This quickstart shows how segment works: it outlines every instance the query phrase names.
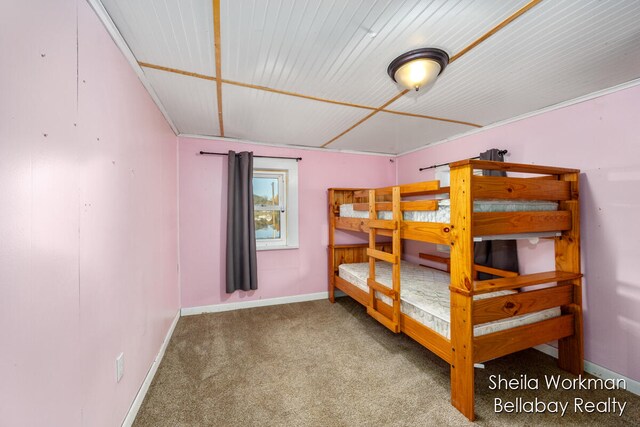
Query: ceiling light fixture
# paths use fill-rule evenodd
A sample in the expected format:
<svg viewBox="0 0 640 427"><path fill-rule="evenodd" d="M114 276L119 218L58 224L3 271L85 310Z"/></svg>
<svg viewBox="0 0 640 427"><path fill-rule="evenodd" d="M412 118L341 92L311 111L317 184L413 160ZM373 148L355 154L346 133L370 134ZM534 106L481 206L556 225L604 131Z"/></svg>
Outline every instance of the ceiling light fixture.
<svg viewBox="0 0 640 427"><path fill-rule="evenodd" d="M387 72L394 82L409 90L413 90L418 91L421 87L426 86L433 82L445 68L449 61L449 56L445 51L435 48L420 48L404 53L395 59L389 64Z"/></svg>

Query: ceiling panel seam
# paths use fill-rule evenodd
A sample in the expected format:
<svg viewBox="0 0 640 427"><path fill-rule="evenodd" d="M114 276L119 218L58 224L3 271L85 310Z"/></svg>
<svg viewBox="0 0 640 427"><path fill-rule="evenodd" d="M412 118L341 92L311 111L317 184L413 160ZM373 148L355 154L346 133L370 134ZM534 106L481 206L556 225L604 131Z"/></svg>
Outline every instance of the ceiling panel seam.
<svg viewBox="0 0 640 427"><path fill-rule="evenodd" d="M506 19L494 27L489 31L477 39L469 45L463 49L455 55L451 57L449 63L452 63L471 50L499 31L503 28L534 7L538 4L542 2L542 0L532 0Z"/></svg>
<svg viewBox="0 0 640 427"><path fill-rule="evenodd" d="M212 0L214 34L215 61L216 73L215 81L216 81L218 116L220 132L221 136L225 137L224 129L222 103L222 93L221 70L221 42L220 19L220 0Z"/></svg>
<svg viewBox="0 0 640 427"><path fill-rule="evenodd" d="M380 111L398 115L406 116L424 119L460 124L478 128L482 127L482 125L465 121L447 118L405 112L401 111L391 110L384 108L380 109L375 107L324 98L271 88L266 86L256 85L220 78L221 83L274 93L338 105L375 111ZM172 68L140 61L138 64L142 67L149 68L181 75L217 82L218 80L215 76L211 76L179 69Z"/></svg>

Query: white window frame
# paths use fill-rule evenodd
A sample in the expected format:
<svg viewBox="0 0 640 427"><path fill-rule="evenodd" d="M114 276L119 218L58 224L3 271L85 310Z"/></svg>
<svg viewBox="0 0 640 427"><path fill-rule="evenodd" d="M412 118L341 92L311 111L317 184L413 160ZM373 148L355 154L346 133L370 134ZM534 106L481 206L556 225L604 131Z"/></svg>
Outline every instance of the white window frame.
<svg viewBox="0 0 640 427"><path fill-rule="evenodd" d="M269 247L286 246L287 224L288 209L287 204L287 193L286 189L287 177L287 171L259 170L254 168L253 178L267 178L276 179L278 183L278 195L279 205L254 205L254 210L280 212L280 237L272 239L256 239L257 244L264 247Z"/></svg>
<svg viewBox="0 0 640 427"><path fill-rule="evenodd" d="M269 176L278 177L280 187L279 200L280 206L273 208L260 210L271 210L280 209L281 215L281 237L278 239L256 239L256 248L258 251L265 250L274 250L295 249L299 247L298 232L298 165L295 159L254 158L254 163L253 167L254 177L265 176ZM254 206L254 210L258 208Z"/></svg>

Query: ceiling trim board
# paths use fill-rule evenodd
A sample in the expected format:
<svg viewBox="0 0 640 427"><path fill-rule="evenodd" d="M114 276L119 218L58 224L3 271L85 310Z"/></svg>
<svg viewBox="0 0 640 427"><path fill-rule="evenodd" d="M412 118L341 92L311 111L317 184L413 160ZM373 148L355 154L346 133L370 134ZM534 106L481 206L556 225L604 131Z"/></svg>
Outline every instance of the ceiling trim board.
<svg viewBox="0 0 640 427"><path fill-rule="evenodd" d="M451 63L455 61L489 38L512 22L525 13L543 1L541 0L532 0L517 11L501 22L494 27L486 33L464 48L459 52L450 58L449 63Z"/></svg>
<svg viewBox="0 0 640 427"><path fill-rule="evenodd" d="M453 141L498 127L539 115L564 108L627 89L640 85L640 78L618 85L569 100L565 101L531 112L526 113L519 116L507 119L484 126L478 129L474 129L460 134L413 149L397 154L396 157L404 156L427 148L431 148L438 145Z"/></svg>
<svg viewBox="0 0 640 427"><path fill-rule="evenodd" d="M440 118L433 116L424 115L411 113L392 110L383 109L379 111L389 113L399 115L411 117L427 119L446 122L464 125L477 128L481 128L484 126L469 122L451 119Z"/></svg>
<svg viewBox="0 0 640 427"><path fill-rule="evenodd" d="M449 63L453 62L492 36L510 23L541 2L543 0L533 0L512 14L504 20L463 49L449 60ZM321 146L325 147L332 143L364 122L375 115L379 111L399 98L409 91L405 89L400 95L393 98L382 107L373 112L343 132L326 143Z"/></svg>
<svg viewBox="0 0 640 427"><path fill-rule="evenodd" d="M86 0L98 17L111 37L114 42L130 65L156 105L172 130L177 137L179 132L149 81L130 48L119 31L100 0Z"/></svg>
<svg viewBox="0 0 640 427"><path fill-rule="evenodd" d="M378 108L374 107L312 96L273 88L230 80L222 78L221 83L242 87L295 97L349 107L378 111ZM143 62L139 62L140 66L167 72L178 74L210 81L217 81L216 77L188 71ZM383 109L379 110L380 111L398 115L427 119L465 125L473 127L482 127L482 125L459 120L426 115L417 114L394 110Z"/></svg>
<svg viewBox="0 0 640 427"><path fill-rule="evenodd" d="M321 147L324 148L338 139L355 128L375 115L382 110L387 106L394 102L401 97L405 95L409 90L405 89L384 104L376 109L366 116L357 122L349 128L341 133L322 145Z"/></svg>
<svg viewBox="0 0 640 427"><path fill-rule="evenodd" d="M172 68L144 62L139 61L138 64L142 67L149 68L161 71L173 73L187 76L206 80L211 81L217 81L216 77L188 71Z"/></svg>
<svg viewBox="0 0 640 427"><path fill-rule="evenodd" d="M222 83L228 84L236 86L259 90L263 91L306 99L338 105L351 107L370 110L375 110L375 107L373 107L357 104L347 102L339 101L307 95L276 89L269 88L269 87L240 82L226 79L221 79Z"/></svg>
<svg viewBox="0 0 640 427"><path fill-rule="evenodd" d="M351 150L305 146L291 145L271 143L259 142L238 138L191 134L178 134L177 136L181 138L188 138L224 141L263 146L275 147L278 148L311 151L330 152L350 154L363 155L378 156L387 157L394 160L397 156L396 154L388 153L369 152L365 151Z"/></svg>
<svg viewBox="0 0 640 427"><path fill-rule="evenodd" d="M220 0L212 0L213 16L214 38L215 56L216 78L217 101L219 125L221 136L224 136L223 110L222 109L222 93L221 70L221 41L220 18Z"/></svg>

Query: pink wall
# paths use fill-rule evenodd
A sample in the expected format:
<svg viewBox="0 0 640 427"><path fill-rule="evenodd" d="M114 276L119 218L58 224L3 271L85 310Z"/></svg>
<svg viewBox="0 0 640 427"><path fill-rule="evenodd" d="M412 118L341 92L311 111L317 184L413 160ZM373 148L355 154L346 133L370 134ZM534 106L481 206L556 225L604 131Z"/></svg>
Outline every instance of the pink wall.
<svg viewBox="0 0 640 427"><path fill-rule="evenodd" d="M489 148L509 149L507 161L579 168L582 172L580 183L581 197L582 251L584 281L585 354L587 360L634 379L640 381L640 367L636 361L640 350L640 280L637 268L640 238L640 226L637 220L640 208L640 134L640 85L615 93L490 129L400 157L397 162L399 183L433 179L433 171L418 172L419 167L448 162L474 156ZM521 264L523 273L553 269L552 243L546 242L535 246L528 243L520 243ZM417 253L419 245L407 245L409 255Z"/></svg>
<svg viewBox="0 0 640 427"><path fill-rule="evenodd" d="M179 306L177 266L177 140L137 78L85 0L30 1L0 3L0 48L4 65L0 70L0 194L4 195L0 215L0 372L0 420L2 425L114 426L121 423L158 351ZM125 375L120 383L115 382L115 357L125 352Z"/></svg>
<svg viewBox="0 0 640 427"><path fill-rule="evenodd" d="M180 254L181 266L182 306L188 307L325 292L327 288L327 247L328 242L327 187L379 186L391 185L395 180L395 166L388 157L278 148L221 141L184 138L179 139ZM299 249L258 252L259 287L256 291L225 294L224 270L226 227L226 157L198 155L199 150L225 152L231 149L238 151L252 151L257 155L291 156L304 158L299 164ZM354 241L363 236L342 236L340 241Z"/></svg>

